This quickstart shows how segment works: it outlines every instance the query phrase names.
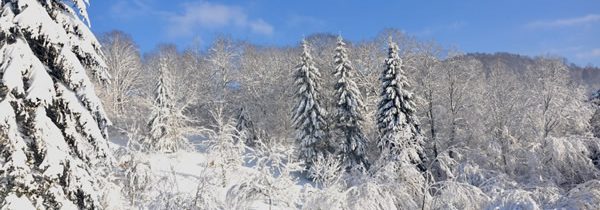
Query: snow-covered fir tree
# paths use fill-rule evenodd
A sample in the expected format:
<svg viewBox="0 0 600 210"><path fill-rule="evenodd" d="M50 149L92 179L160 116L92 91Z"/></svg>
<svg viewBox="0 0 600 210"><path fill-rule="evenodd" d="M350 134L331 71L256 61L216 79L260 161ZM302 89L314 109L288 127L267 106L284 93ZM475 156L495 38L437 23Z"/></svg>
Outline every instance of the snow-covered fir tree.
<svg viewBox="0 0 600 210"><path fill-rule="evenodd" d="M356 84L353 79L354 75L354 70L348 56L346 45L341 36L338 39L334 57L335 69L334 75L337 80L335 87L335 110L333 114L333 120L335 131L342 140L341 145L341 151L345 169L358 168L368 169L368 163L365 155L366 145L366 138L361 128L363 120L362 109L364 109L360 92Z"/></svg>
<svg viewBox="0 0 600 210"><path fill-rule="evenodd" d="M173 98L173 94L170 92L172 83L170 73L169 58L165 55L160 55L159 62L159 73L155 90L155 95L152 106L152 112L151 117L147 125L149 131L149 135L146 144L147 148L154 151L165 152L175 152L181 149L185 149L189 146L188 141L184 134L183 129L186 128L186 121L187 119L177 107L175 107L175 102Z"/></svg>
<svg viewBox="0 0 600 210"><path fill-rule="evenodd" d="M410 86L404 71L404 66L402 60L399 55L398 45L390 39L389 42L388 57L385 61L385 68L380 78L382 85L382 90L378 107L377 122L381 137L378 142L378 146L382 149L382 156L390 155L395 155L407 148L416 148L419 152L421 149L421 137L418 119L417 119L413 93L409 90Z"/></svg>
<svg viewBox="0 0 600 210"><path fill-rule="evenodd" d="M327 141L326 135L327 126L325 118L326 114L326 110L321 106L320 99L320 74L319 69L315 67L315 64L311 55L309 46L306 40L302 40L302 47L301 62L296 67L294 74L294 84L297 89L295 93L296 103L292 117L293 125L296 130L296 139L300 144L300 155L306 162L309 167L316 158L327 154L330 146Z"/></svg>
<svg viewBox="0 0 600 210"><path fill-rule="evenodd" d="M253 146L258 137L257 133L252 120L250 120L244 108L240 108L240 110L237 116L236 124L235 129L239 132L238 135L244 138L243 140L245 144L249 146Z"/></svg>
<svg viewBox="0 0 600 210"><path fill-rule="evenodd" d="M94 90L94 86L87 74L87 70L102 81L108 81L109 78L98 41L84 22L89 23L87 12L88 1L74 0L47 0L43 1L27 0L2 0L0 4L0 142L0 206L5 209L102 209L101 202L102 192L107 183L105 179L106 173L112 166L114 161L107 142L106 126L110 123Z"/></svg>

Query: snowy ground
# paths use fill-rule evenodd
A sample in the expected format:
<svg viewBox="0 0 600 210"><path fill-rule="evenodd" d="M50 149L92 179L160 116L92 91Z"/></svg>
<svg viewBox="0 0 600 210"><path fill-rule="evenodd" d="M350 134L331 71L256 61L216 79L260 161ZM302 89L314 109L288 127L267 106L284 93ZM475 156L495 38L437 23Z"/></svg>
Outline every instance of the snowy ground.
<svg viewBox="0 0 600 210"><path fill-rule="evenodd" d="M171 187L169 191L174 194L184 194L190 197L196 195L200 182L208 177L220 177L222 172L219 168L213 165L213 158L207 153L202 143L205 139L203 136L189 136L189 142L196 146L196 151L182 151L174 153L157 153L144 155L144 159L149 163L151 171L151 176L160 179L168 179ZM241 167L227 170L226 182L225 186L221 185L220 181L213 186L219 186L210 190L214 195L218 199L225 204L227 203L227 190L250 176L259 173L254 167L254 163L250 162L245 162ZM260 199L250 204L250 209L296 209L291 207L282 207L274 205L269 208L268 201ZM113 130L110 139L114 147L126 147L128 138ZM315 186L312 182L299 174L296 174L297 181L295 186L299 191L306 185ZM155 179L153 183L158 183L161 181Z"/></svg>

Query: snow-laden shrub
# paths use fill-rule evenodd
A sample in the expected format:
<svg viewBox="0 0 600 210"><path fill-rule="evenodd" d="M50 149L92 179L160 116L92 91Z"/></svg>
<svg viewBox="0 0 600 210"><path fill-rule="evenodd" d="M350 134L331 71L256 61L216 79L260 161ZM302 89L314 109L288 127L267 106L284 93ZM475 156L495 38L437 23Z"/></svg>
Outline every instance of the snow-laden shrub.
<svg viewBox="0 0 600 210"><path fill-rule="evenodd" d="M140 153L131 155L131 159L126 163L127 167L125 171L125 176L123 189L130 200L130 204L134 206L140 205L144 203L148 200L148 192L152 186L152 183L154 178L152 174L149 162L146 161L147 157Z"/></svg>
<svg viewBox="0 0 600 210"><path fill-rule="evenodd" d="M497 171L491 170L482 169L477 165L469 163L462 163L458 168L457 173L457 177L456 181L462 182L477 187L489 196L494 196L499 193L506 189L513 189L518 188L518 183L511 179L507 175Z"/></svg>
<svg viewBox="0 0 600 210"><path fill-rule="evenodd" d="M201 129L201 131L207 138L207 140L203 142L207 147L209 167L219 168L221 172L221 182L222 187L226 187L228 184L228 176L227 171L234 168L239 167L243 164L244 160L243 155L246 149L241 137L239 136L240 132L238 132L233 121L223 116L223 109L221 107L212 113L215 124L212 129L206 128Z"/></svg>
<svg viewBox="0 0 600 210"><path fill-rule="evenodd" d="M216 180L216 176L212 174L207 173L203 173L199 179L198 184L191 208L193 209L212 210L217 210L224 209L224 205L222 200L217 192L219 191L219 187L218 180Z"/></svg>
<svg viewBox="0 0 600 210"><path fill-rule="evenodd" d="M394 202L398 196L394 195L390 190L391 185L386 186L385 184L379 183L372 179L368 179L363 183L350 188L350 190L348 193L348 205L350 209L361 209L384 210L393 210L397 209L397 208ZM417 204L413 202L413 203L406 202L405 204L410 204L405 207L417 207ZM408 195L404 195L405 197L409 197ZM404 208L409 209L411 208Z"/></svg>
<svg viewBox="0 0 600 210"><path fill-rule="evenodd" d="M441 182L435 183L432 187L434 191L430 208L433 209L482 209L489 203L490 199L483 191L475 186L465 183L453 181L443 181Z"/></svg>
<svg viewBox="0 0 600 210"><path fill-rule="evenodd" d="M600 172L591 158L597 151L599 147L596 139L577 136L570 136L568 137L549 137L545 139L541 147L543 156L537 166L542 176L553 181L555 183L559 185L564 185L579 184L598 177Z"/></svg>
<svg viewBox="0 0 600 210"><path fill-rule="evenodd" d="M342 177L343 172L341 162L331 155L327 157L319 156L313 161L311 166L308 171L308 176L314 180L316 187L306 184L303 186L302 193L303 199L302 209L313 210L340 209L348 209L347 199L349 190L343 182Z"/></svg>
<svg viewBox="0 0 600 210"><path fill-rule="evenodd" d="M428 170L431 174L435 180L444 180L451 179L455 177L455 169L458 164L457 160L461 156L451 148L440 153L429 163Z"/></svg>
<svg viewBox="0 0 600 210"><path fill-rule="evenodd" d="M569 191L563 199L561 199L556 208L563 209L597 209L600 205L600 180L593 180L582 184L578 185Z"/></svg>
<svg viewBox="0 0 600 210"><path fill-rule="evenodd" d="M365 177L352 177L352 186L347 186L348 183L338 177L333 178L320 188L305 185L303 190L304 200L302 207L304 209L410 209L418 209L422 208L424 204L423 200L429 200L429 194L423 194L423 189L425 182L423 177L413 164L403 164L396 162L387 162L389 163L374 167L371 175L361 174Z"/></svg>
<svg viewBox="0 0 600 210"><path fill-rule="evenodd" d="M199 208L194 205L194 197L189 194L185 193L176 192L168 191L162 191L155 199L150 202L149 208L152 209L189 209L200 210L205 208Z"/></svg>
<svg viewBox="0 0 600 210"><path fill-rule="evenodd" d="M171 172L161 177L157 177L156 176L157 180L151 183L151 199L148 200L149 202L138 204L138 206L147 208L152 209L194 209L194 196L189 193L181 192L178 187L176 173L172 167Z"/></svg>
<svg viewBox="0 0 600 210"><path fill-rule="evenodd" d="M512 209L527 210L537 210L542 208L538 204L534 199L532 192L531 192L518 189L514 190L508 190L501 193L493 199L492 203L486 207L486 209L493 210L504 210L504 209L508 210Z"/></svg>
<svg viewBox="0 0 600 210"><path fill-rule="evenodd" d="M296 185L297 179L292 173L300 171L303 169L301 162L295 162L293 158L293 149L289 149L278 143L273 141L266 142L259 138L255 142L255 149L251 149L251 152L246 155L250 163L253 163L256 171L247 178L231 186L227 193L228 208L233 209L241 209L252 205L256 200L266 204L270 207L274 206L291 208L296 206L299 202L300 190Z"/></svg>
<svg viewBox="0 0 600 210"><path fill-rule="evenodd" d="M541 209L548 209L555 205L561 198L563 191L563 190L555 186L548 186L546 187L542 186L538 186L540 187L536 187L533 189L528 189L528 191L532 192L531 196L539 205Z"/></svg>
<svg viewBox="0 0 600 210"><path fill-rule="evenodd" d="M106 210L118 210L126 208L133 208L127 203L130 202L126 200L126 196L124 196L122 192L123 186L113 182L109 182L106 186L103 187L103 193L100 201L101 201L102 208Z"/></svg>
<svg viewBox="0 0 600 210"><path fill-rule="evenodd" d="M398 209L409 209L420 208L424 202L422 201L428 199L428 195L423 193L427 183L427 182L415 165L411 163L413 159L410 158L417 154L416 150L410 148L402 151L398 154L397 161L390 161L380 160L380 164L373 167L372 170L372 177L393 195L395 204Z"/></svg>
<svg viewBox="0 0 600 210"><path fill-rule="evenodd" d="M424 206L423 200L429 200L429 195L422 193L426 182L423 176L412 162L410 155L417 152L406 149L398 154L396 161L390 161L386 159L382 159L380 163L372 168L370 174L360 174L365 177L353 177L349 180L343 180L341 175L341 168L339 162L331 158L325 158L319 157L310 170L314 170L318 169L320 171L309 171L315 180L318 187L313 187L305 184L303 191L304 199L302 206L303 209L418 209Z"/></svg>
<svg viewBox="0 0 600 210"><path fill-rule="evenodd" d="M330 155L326 157L318 156L314 161L308 171L308 176L313 179L315 183L319 186L326 187L330 186L340 181L342 173L342 165L340 161L335 157Z"/></svg>
<svg viewBox="0 0 600 210"><path fill-rule="evenodd" d="M303 188L304 202L302 206L302 210L319 210L342 209L349 209L347 201L347 197L349 190L344 188L341 184L337 183L336 184L322 189L315 188L306 184Z"/></svg>

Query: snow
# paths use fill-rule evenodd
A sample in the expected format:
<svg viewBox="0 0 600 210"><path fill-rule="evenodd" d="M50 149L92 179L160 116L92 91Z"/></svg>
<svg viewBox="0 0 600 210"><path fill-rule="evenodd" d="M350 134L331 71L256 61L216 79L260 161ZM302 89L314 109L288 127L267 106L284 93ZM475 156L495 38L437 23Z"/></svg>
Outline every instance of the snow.
<svg viewBox="0 0 600 210"><path fill-rule="evenodd" d="M45 103L49 103L55 94L52 80L46 72L46 68L33 53L28 45L21 39L17 39L14 43L2 48L0 61L2 64L0 67L0 72L3 72L2 83L6 85L9 90L14 89L18 93L27 95L27 99L34 101L41 101ZM27 85L28 89L24 90L24 85L22 77L25 76L29 81Z"/></svg>
<svg viewBox="0 0 600 210"><path fill-rule="evenodd" d="M36 209L30 201L24 196L20 197L16 195L11 193L11 194L5 197L6 204L0 209L3 210L32 210Z"/></svg>
<svg viewBox="0 0 600 210"><path fill-rule="evenodd" d="M182 193L191 196L195 195L200 183L205 179L212 176L217 177L220 173L220 169L211 163L209 155L205 153L180 151L176 153L166 154L162 153L148 154L144 159L148 161L151 171L151 177L174 177L172 184L167 185L167 189L172 193L177 194ZM220 186L212 191L209 192L217 197L218 201L222 203L227 203L227 191L235 185L243 182L260 173L258 170L244 166L236 169L229 169L228 186ZM251 209L263 209L269 205L260 199L251 203ZM301 183L295 183L298 190L302 187ZM284 208L272 208L275 209L294 209L289 206ZM156 191L149 194L158 194ZM283 189L286 191L291 189Z"/></svg>
<svg viewBox="0 0 600 210"><path fill-rule="evenodd" d="M38 107L36 113L36 128L39 132L44 138L53 139L53 141L45 141L40 143L46 145L41 145L42 148L45 148L46 152L43 160L39 167L45 169L43 173L48 177L52 179L58 179L64 170L63 166L66 160L69 156L68 151L69 151L69 147L66 142L62 135L61 131L56 127L50 119L46 117L46 112L44 107Z"/></svg>
<svg viewBox="0 0 600 210"><path fill-rule="evenodd" d="M147 160L150 164L150 167L153 175L157 177L163 177L172 175L174 173L177 177L175 182L176 184L173 189L176 192L194 194L201 175L207 171L208 160L207 154L191 152L178 152L173 154L159 154L161 153L150 155Z"/></svg>

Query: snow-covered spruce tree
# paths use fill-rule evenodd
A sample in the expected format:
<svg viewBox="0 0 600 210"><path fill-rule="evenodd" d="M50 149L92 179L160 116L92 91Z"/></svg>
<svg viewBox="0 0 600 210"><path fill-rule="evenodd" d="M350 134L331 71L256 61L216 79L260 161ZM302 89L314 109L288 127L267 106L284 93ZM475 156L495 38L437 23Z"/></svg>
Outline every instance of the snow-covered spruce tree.
<svg viewBox="0 0 600 210"><path fill-rule="evenodd" d="M422 154L422 137L420 133L418 118L417 119L413 93L409 91L410 86L406 77L403 64L398 52L398 46L390 39L388 53L388 57L385 61L385 68L380 79L382 83L382 90L378 107L377 121L380 137L378 144L382 152L381 157L396 159L398 154L407 148L416 149L417 154L410 157L412 163L421 164L424 156Z"/></svg>
<svg viewBox="0 0 600 210"><path fill-rule="evenodd" d="M302 40L302 45L303 51L301 55L301 62L296 67L294 75L294 84L297 89L295 96L297 103L294 108L292 117L293 125L296 130L296 139L300 144L300 157L305 160L308 168L317 157L325 155L329 153L330 146L327 141L326 135L327 126L325 118L327 113L320 103L320 73L318 68L316 68L312 57L310 54L310 49L306 40Z"/></svg>
<svg viewBox="0 0 600 210"><path fill-rule="evenodd" d="M257 141L258 137L253 121L249 119L247 112L245 111L243 107L241 107L239 112L237 116L236 125L235 127L238 132L238 136L240 136L244 138L245 139L242 139L246 145L250 146L254 146L255 142Z"/></svg>
<svg viewBox="0 0 600 210"><path fill-rule="evenodd" d="M188 141L183 132L187 118L183 115L181 111L176 108L172 93L170 92L171 88L171 84L168 60L167 56L161 55L159 59L159 73L155 91L155 95L152 106L152 114L147 126L149 131L149 135L145 146L150 150L162 152L174 152L189 147Z"/></svg>
<svg viewBox="0 0 600 210"><path fill-rule="evenodd" d="M88 1L48 0L44 1L26 0L2 0L0 4L0 91L0 205L5 209L102 209L101 203L102 190L107 182L102 178L114 162L106 140L106 127L109 123L101 103L94 91L94 86L87 74L88 69L96 78L107 82L109 78L98 41L83 21L89 23L86 9Z"/></svg>
<svg viewBox="0 0 600 210"><path fill-rule="evenodd" d="M333 120L335 131L344 140L341 143L341 152L345 169L358 168L368 169L368 164L365 153L366 148L366 138L361 129L363 118L362 112L363 108L363 104L360 92L356 84L353 79L354 75L354 70L348 56L346 45L341 36L338 39L334 57L335 67L335 75L337 80L335 87L335 108Z"/></svg>

